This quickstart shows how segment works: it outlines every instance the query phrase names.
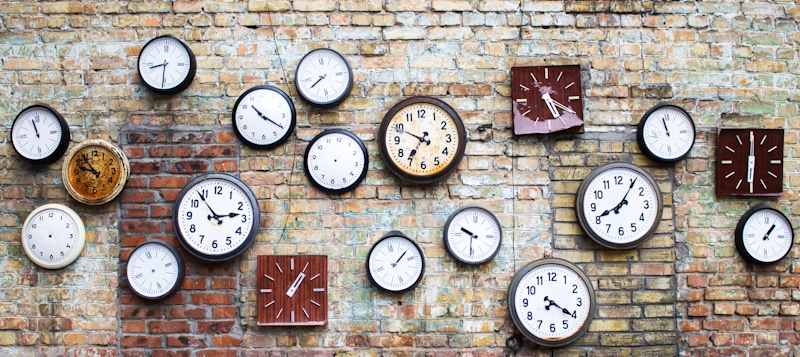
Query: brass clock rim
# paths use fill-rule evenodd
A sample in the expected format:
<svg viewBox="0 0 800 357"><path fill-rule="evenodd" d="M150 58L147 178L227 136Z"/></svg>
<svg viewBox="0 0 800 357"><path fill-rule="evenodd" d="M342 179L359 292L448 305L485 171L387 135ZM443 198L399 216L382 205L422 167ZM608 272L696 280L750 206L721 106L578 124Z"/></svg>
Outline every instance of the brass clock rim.
<svg viewBox="0 0 800 357"><path fill-rule="evenodd" d="M175 293L180 289L185 278L185 263L177 248L166 242L159 240L149 240L139 244L132 250L126 263L125 271L127 276L125 278L128 283L128 288L136 295L144 299L153 301L165 298ZM174 285L164 293L158 296L148 296L141 293L135 289L128 279L130 274L129 267L130 257L133 257L134 253L141 248L147 245L152 245L154 244L163 246L175 256L178 267L178 276Z"/></svg>
<svg viewBox="0 0 800 357"><path fill-rule="evenodd" d="M547 347L560 347L572 343L587 332L596 311L596 298L594 290L590 280L584 271L572 263L564 259L551 257L552 258L545 258L529 263L520 270L516 272L512 279L507 292L507 303L512 320L522 334L531 341ZM541 266L550 264L560 265L576 273L584 283L590 296L590 312L582 327L572 335L566 338L554 341L537 337L531 332L522 327L525 325L520 320L516 310L516 292L522 279L531 271Z"/></svg>
<svg viewBox="0 0 800 357"><path fill-rule="evenodd" d="M637 136L637 142L643 154L655 162L667 164L679 161L687 157L693 148L696 141L697 132L695 122L689 113L683 108L674 104L666 102L661 102L649 109L642 117L637 125L636 138ZM644 126L654 113L657 111L667 107L679 110L685 114L691 126L693 134L691 143L686 151L680 155L674 158L669 158L661 157L652 152L646 143L643 130Z"/></svg>
<svg viewBox="0 0 800 357"><path fill-rule="evenodd" d="M59 269L67 266L71 264L79 258L85 246L86 236L86 232L85 225L79 215L72 209L65 205L53 203L49 203L36 208L28 216L24 222L21 237L21 243L26 254L31 261L38 266L47 269ZM76 225L78 230L77 245L67 257L59 263L51 264L41 261L36 258L34 253L29 250L28 245L23 242L25 238L24 233L34 216L40 212L50 209L62 211L72 218Z"/></svg>
<svg viewBox="0 0 800 357"><path fill-rule="evenodd" d="M368 152L364 143L358 136L351 132L340 128L334 128L332 129L327 129L314 136L308 144L304 153L304 163L303 168L306 176L314 186L330 194L338 194L347 192L352 190L359 186L366 176L369 163ZM358 144L364 159L364 163L360 175L352 184L342 188L336 189L325 186L313 179L313 178L308 169L308 156L311 148L316 141L321 139L327 135L338 133L351 138Z"/></svg>
<svg viewBox="0 0 800 357"><path fill-rule="evenodd" d="M37 108L41 108L53 114L59 123L62 132L61 139L59 143L51 154L41 159L33 159L23 155L17 147L17 145L12 134L11 137L12 146L17 154L26 161L36 164L49 164L54 162L63 156L67 149L71 140L71 135L68 123L61 113L51 106L44 103L35 103L28 106L19 112L13 121L11 127L11 133L13 134L13 131L18 119L24 114Z"/></svg>
<svg viewBox="0 0 800 357"><path fill-rule="evenodd" d="M302 57L298 63L297 68L298 69L311 54L317 52L330 52L342 59L347 69L348 77L348 82L341 95L331 101L317 101L310 98L305 94L298 84L300 70L295 71L295 87L301 99L307 103L320 108L327 108L336 106L341 103L349 97L351 91L354 83L352 68L346 58L339 52L330 48L325 47L314 49L308 52Z"/></svg>
<svg viewBox="0 0 800 357"><path fill-rule="evenodd" d="M248 89L238 97L231 112L232 125L237 136L242 142L248 146L258 149L272 149L286 142L294 131L296 126L296 110L293 102L289 96L284 91L277 87L269 85L258 85ZM242 100L250 93L257 90L267 90L275 92L283 98L289 105L291 116L289 127L284 135L274 142L262 145L248 140L239 130L236 117L238 107Z"/></svg>
<svg viewBox="0 0 800 357"><path fill-rule="evenodd" d="M175 36L170 34L164 34L151 39L142 46L138 55L137 62L137 73L141 82L148 90L161 95L173 95L181 92L190 86L196 76L197 64L196 58L190 46ZM165 38L173 40L180 44L187 52L189 57L189 71L185 79L175 87L162 89L154 87L145 81L141 73L141 54L144 49L156 40Z"/></svg>
<svg viewBox="0 0 800 357"><path fill-rule="evenodd" d="M389 170L401 179L414 184L433 184L445 178L457 168L465 155L466 144L467 140L465 125L456 111L448 104L442 100L428 96L414 96L403 100L392 106L390 110L384 115L378 130L378 144L381 157ZM437 173L429 175L416 175L408 173L391 160L391 156L387 150L385 140L389 127L389 123L394 116L408 106L420 103L429 104L438 107L449 115L450 115L457 129L459 142L456 149L456 153L450 163Z"/></svg>
<svg viewBox="0 0 800 357"><path fill-rule="evenodd" d="M776 263L784 259L791 251L794 244L794 230L788 217L776 208L762 203L749 208L740 218L734 232L734 241L738 252L748 262L760 265L767 265ZM747 251L744 241L743 232L748 220L755 214L764 210L766 210L774 212L781 216L786 222L790 229L789 230L791 235L790 240L791 244L789 244L788 249L778 259L771 261L767 261L758 259Z"/></svg>
<svg viewBox="0 0 800 357"><path fill-rule="evenodd" d="M62 180L66 190L72 198L81 203L88 205L101 205L109 202L115 199L121 192L124 188L130 175L130 167L128 159L121 149L107 141L102 139L90 139L78 143L71 148L66 156L62 166ZM69 164L74 156L81 150L90 146L101 146L117 156L120 164L120 178L114 188L107 195L94 199L84 197L73 188L69 179L70 175Z"/></svg>
<svg viewBox="0 0 800 357"><path fill-rule="evenodd" d="M382 291L387 293L400 294L413 290L422 280L425 274L425 259L424 252L419 244L413 239L401 232L396 230L394 230L387 233L374 243L370 249L366 258L366 268L368 277L371 283ZM411 243L420 254L421 268L419 276L415 279L414 283L407 287L399 290L391 290L378 283L374 278L370 269L370 261L375 248L383 241L395 237L404 239Z"/></svg>
<svg viewBox="0 0 800 357"><path fill-rule="evenodd" d="M492 260L499 252L502 245L502 239L503 235L502 230L502 226L499 220L494 213L484 207L476 205L468 205L459 208L449 216L444 226L443 235L446 247L451 256L462 263L470 265L479 265ZM459 255L455 254L450 239L448 239L452 221L461 213L468 210L479 210L488 214L493 220L497 224L499 235L498 243L491 254L487 258L475 261L468 261L463 259Z"/></svg>

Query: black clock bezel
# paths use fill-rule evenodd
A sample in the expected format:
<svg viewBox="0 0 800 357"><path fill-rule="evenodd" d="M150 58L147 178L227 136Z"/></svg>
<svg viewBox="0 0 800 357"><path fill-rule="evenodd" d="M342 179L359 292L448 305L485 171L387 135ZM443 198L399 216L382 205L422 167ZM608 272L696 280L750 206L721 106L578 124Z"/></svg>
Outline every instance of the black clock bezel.
<svg viewBox="0 0 800 357"><path fill-rule="evenodd" d="M400 294L414 289L422 280L425 274L425 259L424 252L421 247L417 242L401 232L396 230L394 231L390 231L373 244L366 258L366 268L369 279L374 286L387 293ZM406 240L411 243L420 254L421 264L421 270L419 275L416 279L415 282L406 288L399 290L391 290L379 284L373 276L369 266L373 251L382 241L394 237L398 237Z"/></svg>
<svg viewBox="0 0 800 357"><path fill-rule="evenodd" d="M636 138L637 136L637 142L643 154L655 162L666 164L673 163L681 160L688 156L694 146L696 139L696 127L693 119L687 111L681 107L670 103L662 102L649 109L643 116L637 125ZM689 121L694 134L692 137L692 142L686 151L679 156L674 158L667 158L661 157L654 153L647 145L644 135L644 126L656 111L667 107L675 109L685 114Z"/></svg>
<svg viewBox="0 0 800 357"><path fill-rule="evenodd" d="M128 288L137 296L143 299L153 301L162 299L170 296L180 289L185 278L185 263L179 251L172 245L160 240L148 240L137 245L130 254L125 268L126 276L126 281L128 281ZM152 245L152 244L164 246L168 251L176 257L178 268L178 275L175 284L166 292L159 296L153 297L144 295L135 289L128 279L129 273L129 267L130 257L132 257L136 251L148 245Z"/></svg>
<svg viewBox="0 0 800 357"><path fill-rule="evenodd" d="M451 256L462 263L470 265L479 265L492 260L499 252L502 245L502 225L496 216L489 210L484 207L473 205L468 205L460 208L453 212L448 218L445 224L443 234L447 250ZM467 210L479 210L485 212L495 223L497 225L499 234L498 243L493 252L486 258L479 261L468 261L464 260L458 255L454 253L454 247L451 246L451 241L448 239L452 221L462 212Z"/></svg>
<svg viewBox="0 0 800 357"><path fill-rule="evenodd" d="M235 133L240 140L248 146L258 149L271 149L281 145L289 139L294 131L296 126L296 110L293 102L287 94L279 88L268 85L258 85L247 90L238 97L231 112L232 125ZM291 113L291 120L288 129L282 137L270 144L262 145L251 141L242 134L238 128L236 114L240 103L248 94L257 90L267 90L275 92L281 96L289 105Z"/></svg>
<svg viewBox="0 0 800 357"><path fill-rule="evenodd" d="M13 135L10 134L12 146L17 154L23 159L28 162L39 165L43 165L53 163L63 156L67 149L71 139L71 135L68 124L65 119L55 108L43 103L36 103L25 108L17 114L12 124L10 132L13 134L14 127L22 115L30 111L37 110L40 108L52 113L58 121L61 129L62 134L56 149L49 155L40 159L33 159L26 156L17 148L17 144Z"/></svg>
<svg viewBox="0 0 800 357"><path fill-rule="evenodd" d="M739 220L735 229L734 236L735 245L740 255L748 262L761 265L765 265L774 264L784 259L791 251L794 244L794 229L791 224L791 221L780 210L765 204L757 204L746 211ZM791 236L790 239L791 243L788 249L784 252L780 258L774 261L767 261L761 260L751 254L747 250L744 241L743 233L745 226L750 218L755 214L764 210L773 211L782 217L787 223L790 229Z"/></svg>
<svg viewBox="0 0 800 357"><path fill-rule="evenodd" d="M335 128L333 129L328 129L315 135L306 147L304 154L304 164L303 166L305 175L314 186L330 194L336 194L348 192L356 188L363 180L367 175L369 162L367 149L362 140L353 133L343 129ZM358 178L351 184L345 187L338 189L327 187L315 180L309 171L308 162L308 157L310 150L314 143L328 135L338 133L350 137L358 144L364 159L364 164Z"/></svg>
<svg viewBox="0 0 800 357"><path fill-rule="evenodd" d="M142 84L149 90L157 94L164 95L173 95L181 92L190 86L196 76L197 66L196 58L192 50L185 42L170 34L165 34L153 38L146 43L142 48L137 59L137 73ZM187 52L189 56L189 71L187 74L186 78L174 87L161 89L154 87L145 81L142 75L141 60L141 53L153 42L164 38L168 38L173 40L180 44Z"/></svg>
<svg viewBox="0 0 800 357"><path fill-rule="evenodd" d="M312 50L305 54L298 63L295 73L295 87L301 99L307 103L320 108L329 108L341 104L351 93L354 81L352 69L349 63L343 55L337 51L330 48L319 48ZM339 57L344 63L348 73L348 82L345 89L342 94L330 101L317 101L308 97L303 91L299 85L298 86L300 69L304 62L311 54L320 51L325 51L330 52L334 55Z"/></svg>

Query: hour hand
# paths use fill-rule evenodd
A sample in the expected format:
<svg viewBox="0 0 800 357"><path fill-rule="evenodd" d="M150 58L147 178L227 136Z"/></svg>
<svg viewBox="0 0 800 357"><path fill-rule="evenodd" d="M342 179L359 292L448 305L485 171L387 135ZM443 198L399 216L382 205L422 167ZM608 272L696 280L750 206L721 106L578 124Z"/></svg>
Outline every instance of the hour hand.
<svg viewBox="0 0 800 357"><path fill-rule="evenodd" d="M280 124L272 120L268 117L265 115L254 106L251 106L261 118L267 121L268 121L282 129L283 129L283 126Z"/></svg>

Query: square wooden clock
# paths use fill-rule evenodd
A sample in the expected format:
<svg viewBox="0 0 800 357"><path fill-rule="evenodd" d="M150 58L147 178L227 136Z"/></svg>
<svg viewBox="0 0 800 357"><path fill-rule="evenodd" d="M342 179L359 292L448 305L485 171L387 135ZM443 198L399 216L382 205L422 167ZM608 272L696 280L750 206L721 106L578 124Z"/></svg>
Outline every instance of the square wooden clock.
<svg viewBox="0 0 800 357"><path fill-rule="evenodd" d="M716 167L716 195L749 196L782 196L783 182L783 159L784 129L764 129L752 128L750 129L720 129L718 133Z"/></svg>
<svg viewBox="0 0 800 357"><path fill-rule="evenodd" d="M581 70L579 65L515 67L511 69L513 127L515 135L534 134L543 134L560 131L583 125L583 110L581 76Z"/></svg>
<svg viewBox="0 0 800 357"><path fill-rule="evenodd" d="M263 326L298 326L325 325L327 321L328 305L327 292L328 272L327 255L259 255L257 259L257 284L258 290L257 305L257 324Z"/></svg>

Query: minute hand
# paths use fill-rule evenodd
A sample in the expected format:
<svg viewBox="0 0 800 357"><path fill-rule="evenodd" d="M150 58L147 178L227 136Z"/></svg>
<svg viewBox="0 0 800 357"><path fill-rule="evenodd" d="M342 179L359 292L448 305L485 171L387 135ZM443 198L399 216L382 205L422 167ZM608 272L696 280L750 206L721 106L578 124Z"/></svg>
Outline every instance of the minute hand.
<svg viewBox="0 0 800 357"><path fill-rule="evenodd" d="M634 178L631 182L631 183L626 193L620 202L613 210L615 214L619 214L619 209L624 205L628 204L628 201L626 200L627 196L631 190L634 186L635 183L638 178Z"/></svg>

